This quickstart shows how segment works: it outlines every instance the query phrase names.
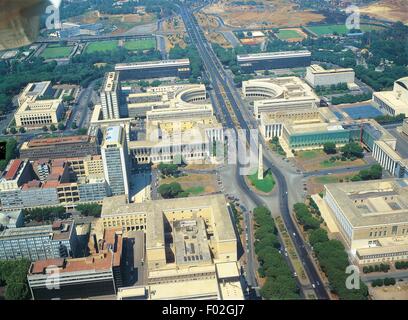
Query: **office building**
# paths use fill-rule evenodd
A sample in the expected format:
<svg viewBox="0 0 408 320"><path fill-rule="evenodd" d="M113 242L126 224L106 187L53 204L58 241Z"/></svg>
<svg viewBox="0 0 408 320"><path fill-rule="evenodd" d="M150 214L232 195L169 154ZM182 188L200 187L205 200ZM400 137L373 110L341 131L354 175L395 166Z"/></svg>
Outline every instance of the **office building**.
<svg viewBox="0 0 408 320"><path fill-rule="evenodd" d="M310 109L319 105L320 100L314 92L313 89L298 77L280 77L276 78L255 79L242 82L242 93L245 98L253 102L254 108L254 115L256 119L260 119L263 112L292 111Z"/></svg>
<svg viewBox="0 0 408 320"><path fill-rule="evenodd" d="M306 73L305 80L308 84L314 88L319 87L317 86L324 87L334 85L343 84L341 83L348 84L353 84L355 80L355 73L352 68L330 69L325 69L318 65L312 65L306 68Z"/></svg>
<svg viewBox="0 0 408 320"><path fill-rule="evenodd" d="M201 197L194 197L186 199L170 199L149 201L138 204L128 204L124 196L106 198L103 204L101 218L104 227L116 226L126 230L142 230L146 232L147 284L138 289L134 288L120 289L119 299L135 298L135 290L140 293L144 292L137 298L146 299L217 299L243 299L240 273L237 264L237 242L228 206L222 194Z"/></svg>
<svg viewBox="0 0 408 320"><path fill-rule="evenodd" d="M23 210L13 210L15 211L0 212L0 230L3 229L8 229L19 228L23 226L24 224L24 217L22 211Z"/></svg>
<svg viewBox="0 0 408 320"><path fill-rule="evenodd" d="M23 143L20 149L20 158L26 158L31 160L48 159L54 159L70 157L84 157L90 155L95 155L99 154L99 147L96 138L91 136L84 135L80 136L66 136L53 138L35 139L30 140Z"/></svg>
<svg viewBox="0 0 408 320"><path fill-rule="evenodd" d="M259 70L279 69L288 68L293 68L310 66L311 62L311 52L304 50L297 51L269 52L250 54L237 55L237 62L241 69L245 73L252 73Z"/></svg>
<svg viewBox="0 0 408 320"><path fill-rule="evenodd" d="M75 299L99 296L115 295L118 289L122 284L121 264L123 241L122 233L118 230L114 229L105 229L102 239L98 239L95 234L91 236L89 245L90 251L90 255L84 258L50 259L33 262L30 267L27 278L33 299L38 300L47 299ZM56 283L52 282L54 273Z"/></svg>
<svg viewBox="0 0 408 320"><path fill-rule="evenodd" d="M52 124L57 125L62 119L64 111L64 107L61 99L51 99L43 100L36 98L30 97L18 108L14 116L16 127L22 127L34 129L38 128L42 128L44 126L48 126Z"/></svg>
<svg viewBox="0 0 408 320"><path fill-rule="evenodd" d="M375 105L382 111L387 114L392 116L396 116L400 114L404 114L408 116L408 76L395 81L394 86L392 91L374 92L372 100Z"/></svg>
<svg viewBox="0 0 408 320"><path fill-rule="evenodd" d="M187 104L199 104L201 101L204 105L207 98L206 89L204 85L190 84L180 84L182 85L177 85L153 87L147 88L145 93L133 93L128 95L127 102L129 117L134 118L146 117L146 112L162 109L174 108L180 106L184 106Z"/></svg>
<svg viewBox="0 0 408 320"><path fill-rule="evenodd" d="M28 83L18 97L18 106L20 107L28 100L36 99L38 97L50 97L54 95L54 91L51 85L51 81L42 81L44 82Z"/></svg>
<svg viewBox="0 0 408 320"><path fill-rule="evenodd" d="M28 259L32 261L47 259L51 259L63 257L75 256L77 254L78 244L74 221L72 220L56 221L51 225L47 225L31 227L24 227L8 229L0 232L0 260Z"/></svg>
<svg viewBox="0 0 408 320"><path fill-rule="evenodd" d="M116 72L120 72L120 80L130 80L147 79L156 78L171 77L188 78L190 75L190 63L189 59L177 59L175 60L165 60L151 61L132 63L116 64L115 69Z"/></svg>
<svg viewBox="0 0 408 320"><path fill-rule="evenodd" d="M126 107L121 102L121 86L119 80L119 72L110 72L105 75L105 77L100 94L102 110L104 119L118 119L122 117L126 117Z"/></svg>
<svg viewBox="0 0 408 320"><path fill-rule="evenodd" d="M353 261L361 265L366 264L391 263L395 261L408 259L408 179L391 179L331 184L325 185L325 192L323 200L317 195L313 196L328 227L331 232L340 234L349 251Z"/></svg>
<svg viewBox="0 0 408 320"><path fill-rule="evenodd" d="M119 195L124 194L129 198L129 179L130 169L129 152L127 144L126 135L123 127L119 126L112 127L108 127L105 132L104 141L101 148L102 159L104 168L105 178L109 186L112 195Z"/></svg>

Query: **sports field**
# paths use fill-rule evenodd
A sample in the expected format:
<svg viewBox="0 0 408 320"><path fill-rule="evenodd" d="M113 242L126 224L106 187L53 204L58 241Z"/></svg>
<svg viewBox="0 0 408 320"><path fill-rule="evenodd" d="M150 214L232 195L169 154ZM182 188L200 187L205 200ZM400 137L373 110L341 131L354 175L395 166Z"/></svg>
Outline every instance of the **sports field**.
<svg viewBox="0 0 408 320"><path fill-rule="evenodd" d="M72 47L70 46L50 45L39 55L45 59L58 59L70 57L69 56L72 50Z"/></svg>
<svg viewBox="0 0 408 320"><path fill-rule="evenodd" d="M292 39L303 38L297 31L293 30L289 30L281 29L276 35L279 39L283 40Z"/></svg>
<svg viewBox="0 0 408 320"><path fill-rule="evenodd" d="M106 51L110 51L115 50L118 46L118 42L116 41L100 41L96 42L90 42L86 48L85 53L90 53Z"/></svg>
<svg viewBox="0 0 408 320"><path fill-rule="evenodd" d="M130 40L125 42L124 47L129 50L131 51L144 50L155 49L156 45L156 43L155 39L152 38L150 39Z"/></svg>
<svg viewBox="0 0 408 320"><path fill-rule="evenodd" d="M340 35L349 33L349 31L345 25L343 24L334 24L332 25L324 25L308 26L307 28L318 36L330 35L335 34L335 33ZM383 27L372 25L363 25L362 23L361 28L362 31L367 31L380 29Z"/></svg>

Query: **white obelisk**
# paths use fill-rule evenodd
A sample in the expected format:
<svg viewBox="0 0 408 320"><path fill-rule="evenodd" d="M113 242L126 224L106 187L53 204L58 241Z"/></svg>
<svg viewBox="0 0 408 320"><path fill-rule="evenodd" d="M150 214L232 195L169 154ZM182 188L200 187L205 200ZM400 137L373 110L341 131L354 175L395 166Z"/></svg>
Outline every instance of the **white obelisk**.
<svg viewBox="0 0 408 320"><path fill-rule="evenodd" d="M263 180L263 148L262 144L259 144L259 151L258 168L258 180Z"/></svg>

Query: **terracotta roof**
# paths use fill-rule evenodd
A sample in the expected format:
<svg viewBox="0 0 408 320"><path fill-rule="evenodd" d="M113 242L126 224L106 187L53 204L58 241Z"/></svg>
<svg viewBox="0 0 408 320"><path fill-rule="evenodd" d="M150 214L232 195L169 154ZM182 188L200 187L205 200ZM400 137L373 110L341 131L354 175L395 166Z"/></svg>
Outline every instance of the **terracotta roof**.
<svg viewBox="0 0 408 320"><path fill-rule="evenodd" d="M76 136L58 137L54 138L36 139L30 140L28 143L28 147L37 147L48 146L54 144L66 144L82 142L88 142L90 138L88 135L84 135L80 136Z"/></svg>
<svg viewBox="0 0 408 320"><path fill-rule="evenodd" d="M7 172L4 177L7 180L11 180L15 179L15 177L20 167L20 166L23 162L23 161L19 159L14 159L16 160L12 160L12 162L10 166L8 171Z"/></svg>

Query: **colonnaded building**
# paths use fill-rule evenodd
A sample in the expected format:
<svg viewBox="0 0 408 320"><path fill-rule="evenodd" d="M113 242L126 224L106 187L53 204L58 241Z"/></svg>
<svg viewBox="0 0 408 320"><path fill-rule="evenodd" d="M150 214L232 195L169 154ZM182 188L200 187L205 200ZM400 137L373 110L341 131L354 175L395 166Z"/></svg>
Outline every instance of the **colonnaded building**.
<svg viewBox="0 0 408 320"><path fill-rule="evenodd" d="M328 227L330 232L339 234L346 245L352 260L361 265L368 264L388 263L408 259L408 179L391 179L355 182L330 184L326 185L323 199L318 195L313 196Z"/></svg>

